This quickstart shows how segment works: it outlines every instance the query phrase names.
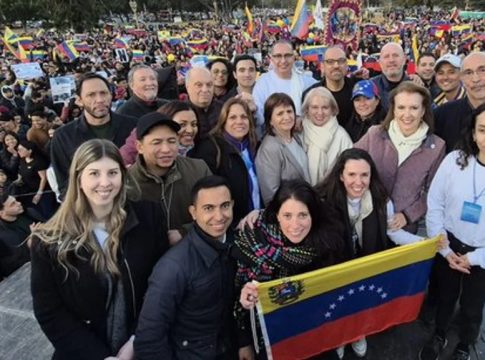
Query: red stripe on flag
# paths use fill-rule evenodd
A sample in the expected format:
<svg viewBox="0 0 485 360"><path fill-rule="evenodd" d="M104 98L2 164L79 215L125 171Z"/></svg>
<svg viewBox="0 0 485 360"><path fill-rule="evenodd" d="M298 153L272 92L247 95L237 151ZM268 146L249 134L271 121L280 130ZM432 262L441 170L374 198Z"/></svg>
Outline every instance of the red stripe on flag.
<svg viewBox="0 0 485 360"><path fill-rule="evenodd" d="M382 305L356 314L350 315L301 334L282 341L271 346L274 360L292 360L305 359L311 356L318 355L324 351L334 349L341 345L357 340L364 336L378 333L392 326L413 321L417 318L424 298L424 292L417 295L399 298Z"/></svg>

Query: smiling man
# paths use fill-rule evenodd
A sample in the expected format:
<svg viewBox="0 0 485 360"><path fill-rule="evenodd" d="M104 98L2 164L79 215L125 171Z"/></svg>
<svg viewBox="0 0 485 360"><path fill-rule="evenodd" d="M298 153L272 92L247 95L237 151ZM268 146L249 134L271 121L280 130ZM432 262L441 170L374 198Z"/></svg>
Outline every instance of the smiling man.
<svg viewBox="0 0 485 360"><path fill-rule="evenodd" d="M138 118L150 112L156 111L161 106L168 101L157 98L158 88L157 72L149 66L142 64L132 66L128 74L128 84L131 91L132 95L118 110L117 113L124 115L132 116Z"/></svg>
<svg viewBox="0 0 485 360"><path fill-rule="evenodd" d="M295 54L291 43L284 40L280 40L274 44L271 53L271 61L272 69L268 72L260 76L256 82L253 92L254 101L257 107L257 114L256 129L260 137L263 133L264 115L264 103L273 93L280 92L284 93L291 97L295 105L296 111L296 115L301 115L302 96L305 90L317 82L317 80L308 75L297 72L294 68L295 58Z"/></svg>
<svg viewBox="0 0 485 360"><path fill-rule="evenodd" d="M370 80L374 81L378 88L381 96L381 103L384 109L389 109L389 93L403 81L410 80L404 70L406 59L403 49L399 44L391 42L383 46L380 53L379 62L382 70L382 74L375 76Z"/></svg>
<svg viewBox="0 0 485 360"><path fill-rule="evenodd" d="M178 155L178 132L181 126L171 119L157 112L153 112L142 116L139 120L136 128L138 157L135 163L129 170L141 190L141 196L143 200L155 201L159 202L167 220L169 240L172 244L180 240L185 232L185 225L191 222L191 218L187 209L190 203L189 193L196 181L211 174L210 170L203 160L184 157Z"/></svg>
<svg viewBox="0 0 485 360"><path fill-rule="evenodd" d="M190 211L194 224L193 228L179 244L168 251L159 261L152 273L139 321L134 344L136 358L142 360L169 359L195 359L220 360L237 358L236 330L235 321L232 314L235 298L234 279L236 271L236 263L229 256L229 241L226 235L233 218L233 201L226 179L216 176L211 176L199 180L192 189Z"/></svg>
<svg viewBox="0 0 485 360"><path fill-rule="evenodd" d="M123 145L126 139L136 124L136 119L134 118L110 112L112 97L107 80L101 76L94 73L87 73L80 78L77 88L76 104L83 109L82 115L78 119L67 124L56 130L51 143L51 160L58 184L59 191L63 194L67 186L69 168L74 153L81 144L86 141L95 138L107 139L111 141L119 147Z"/></svg>

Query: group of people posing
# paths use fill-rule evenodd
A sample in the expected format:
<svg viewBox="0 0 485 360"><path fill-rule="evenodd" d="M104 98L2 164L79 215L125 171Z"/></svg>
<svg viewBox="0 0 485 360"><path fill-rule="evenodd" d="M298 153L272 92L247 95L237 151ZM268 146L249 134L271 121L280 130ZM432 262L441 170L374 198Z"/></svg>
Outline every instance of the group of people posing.
<svg viewBox="0 0 485 360"><path fill-rule="evenodd" d="M220 58L205 67L194 67L186 75L187 101L157 99L157 73L147 65L134 66L128 76L132 97L113 114L109 82L101 76L88 73L79 78L76 101L82 110L79 118L57 129L49 146L60 202L59 208L49 220L31 227L32 292L35 316L55 349L55 359L266 359L260 328L252 329L249 313L258 300L257 281L265 281L302 273L439 235L443 237L434 265L432 280L436 309L436 332L416 357L435 360L447 343L446 334L458 298L463 320L454 360L466 360L479 332L485 300L485 162L485 53L472 53L460 63L460 75L468 97L433 108L433 100L424 80L403 73L402 50L397 44L386 44L381 53L383 74L368 81L364 70L347 77L345 53L337 47L327 49L324 60L324 77L320 83L295 69L291 44L282 40L272 46L272 69L256 80L256 61L247 55L236 58L233 64ZM6 191L1 200L0 217L14 223L22 212L22 206ZM368 351L365 337L350 345L360 358ZM344 359L346 343L322 356Z"/></svg>

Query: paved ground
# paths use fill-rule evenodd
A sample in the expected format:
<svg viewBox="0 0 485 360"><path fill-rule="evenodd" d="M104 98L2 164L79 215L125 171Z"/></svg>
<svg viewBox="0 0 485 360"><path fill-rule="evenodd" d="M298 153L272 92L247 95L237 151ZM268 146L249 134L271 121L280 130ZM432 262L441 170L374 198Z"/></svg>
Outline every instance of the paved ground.
<svg viewBox="0 0 485 360"><path fill-rule="evenodd" d="M0 360L45 360L50 359L52 352L52 347L41 331L33 315L29 284L29 278L30 266L27 264L6 280L0 283ZM389 330L377 335L368 338L369 348L366 360L416 360L418 351L430 335L430 331L419 320L410 324L402 325ZM480 338L475 350L472 355L472 360L485 360L485 325L483 324ZM449 360L451 352L457 342L456 325L449 332L449 345L440 360ZM345 360L353 360L358 359L349 347L346 350Z"/></svg>

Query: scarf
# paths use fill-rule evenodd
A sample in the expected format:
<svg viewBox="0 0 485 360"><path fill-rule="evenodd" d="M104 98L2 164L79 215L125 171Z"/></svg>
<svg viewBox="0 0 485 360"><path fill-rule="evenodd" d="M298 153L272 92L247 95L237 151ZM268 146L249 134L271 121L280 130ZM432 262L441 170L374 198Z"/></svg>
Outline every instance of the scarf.
<svg viewBox="0 0 485 360"><path fill-rule="evenodd" d="M225 131L223 133L223 137L226 141L237 149L240 153L247 149L250 151L251 157L254 161L254 152L249 149L249 139L246 135L242 141L238 140Z"/></svg>
<svg viewBox="0 0 485 360"><path fill-rule="evenodd" d="M238 261L238 271L236 277L236 284L243 285L250 280L266 281L289 276L299 273L301 269L311 264L317 258L317 253L314 248L304 244L294 245L283 235L279 224L268 224L264 218L264 211L261 211L252 231L247 227L238 234L235 241L235 245L241 254L244 261Z"/></svg>
<svg viewBox="0 0 485 360"><path fill-rule="evenodd" d="M372 196L369 190L366 190L361 199L347 199L347 202L349 218L352 228L352 235L354 248L362 248L362 238L363 220L372 213L373 209L373 205Z"/></svg>
<svg viewBox="0 0 485 360"><path fill-rule="evenodd" d="M311 184L315 185L331 171L329 161L327 154L332 144L334 137L339 125L336 117L334 116L322 126L317 126L312 123L310 119L304 118L303 123L303 142L306 149L309 164L310 180Z"/></svg>
<svg viewBox="0 0 485 360"><path fill-rule="evenodd" d="M388 133L390 137L391 141L395 147L398 153L398 167L411 155L413 151L420 147L420 146L426 138L429 127L425 122L422 122L416 132L406 137L402 133L396 121L397 120L391 120L389 128Z"/></svg>
<svg viewBox="0 0 485 360"><path fill-rule="evenodd" d="M193 145L191 146L186 146L179 144L178 151L178 155L183 156L181 157L186 157L188 152L193 149Z"/></svg>

